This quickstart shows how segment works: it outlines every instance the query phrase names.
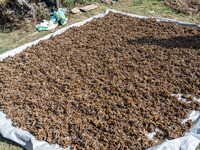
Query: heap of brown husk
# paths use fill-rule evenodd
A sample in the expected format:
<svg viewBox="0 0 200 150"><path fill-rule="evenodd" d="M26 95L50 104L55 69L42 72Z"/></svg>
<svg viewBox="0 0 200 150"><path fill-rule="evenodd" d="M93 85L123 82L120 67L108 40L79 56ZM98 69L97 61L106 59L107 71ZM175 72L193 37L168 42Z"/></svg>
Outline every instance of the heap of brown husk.
<svg viewBox="0 0 200 150"><path fill-rule="evenodd" d="M174 8L174 10L179 13L190 14L194 15L199 14L200 14L200 0L166 0L166 5L171 6L173 10Z"/></svg>
<svg viewBox="0 0 200 150"><path fill-rule="evenodd" d="M194 123L191 120L182 125L181 120L186 118L191 110L199 110L200 103L194 101L194 97L200 98L200 31L191 27L182 27L173 23L167 22L158 22L153 19L141 19L119 14L110 13L102 18L96 19L80 27L74 27L61 34L30 47L14 57L9 57L0 62L0 107L7 116L14 121L13 125L31 132L39 140L43 140L66 147L71 144L73 149L144 149L160 143L164 141L164 137L171 139L183 136ZM187 100L186 103L171 94L182 93ZM150 140L145 134L155 131L159 129L154 139ZM188 94L192 95L187 99Z"/></svg>

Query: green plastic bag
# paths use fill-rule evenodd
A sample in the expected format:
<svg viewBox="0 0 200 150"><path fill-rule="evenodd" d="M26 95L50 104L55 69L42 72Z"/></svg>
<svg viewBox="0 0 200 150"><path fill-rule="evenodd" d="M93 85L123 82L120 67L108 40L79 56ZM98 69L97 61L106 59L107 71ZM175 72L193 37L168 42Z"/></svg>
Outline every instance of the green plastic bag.
<svg viewBox="0 0 200 150"><path fill-rule="evenodd" d="M37 31L52 30L54 30L57 26L59 22L62 26L63 25L67 24L67 22L68 18L66 18L65 13L66 10L61 8L60 7L58 11L55 11L51 14L53 14L53 16L50 21L42 20L44 21L40 24L36 26L37 30Z"/></svg>
<svg viewBox="0 0 200 150"><path fill-rule="evenodd" d="M51 18L52 22L57 22L61 24L62 25L63 25L67 24L67 20L68 20L65 15L65 11L67 10L60 8L59 7L58 11L54 11L53 14L54 16Z"/></svg>

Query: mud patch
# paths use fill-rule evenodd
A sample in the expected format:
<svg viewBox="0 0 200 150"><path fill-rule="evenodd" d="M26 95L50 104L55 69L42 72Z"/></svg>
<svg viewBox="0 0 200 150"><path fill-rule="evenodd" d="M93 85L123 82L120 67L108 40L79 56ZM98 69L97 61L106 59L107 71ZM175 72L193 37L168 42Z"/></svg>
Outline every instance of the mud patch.
<svg viewBox="0 0 200 150"><path fill-rule="evenodd" d="M199 110L200 104L191 97L200 98L200 31L194 28L188 27L182 27L173 23L167 22L158 22L153 19L141 19L119 14L110 13L104 17L96 19L80 27L71 28L62 34L41 42L27 49L13 57L9 57L0 62L0 108L14 121L13 125L31 132L39 140L43 140L66 147L72 143L72 149L144 149L163 142L164 138L173 139L184 135L194 123L190 120L183 125L181 121L187 117L191 110ZM179 100L177 96L172 96L172 93L177 94L182 93L186 95L190 94L190 103ZM152 140L147 137L147 133L157 132L156 136Z"/></svg>

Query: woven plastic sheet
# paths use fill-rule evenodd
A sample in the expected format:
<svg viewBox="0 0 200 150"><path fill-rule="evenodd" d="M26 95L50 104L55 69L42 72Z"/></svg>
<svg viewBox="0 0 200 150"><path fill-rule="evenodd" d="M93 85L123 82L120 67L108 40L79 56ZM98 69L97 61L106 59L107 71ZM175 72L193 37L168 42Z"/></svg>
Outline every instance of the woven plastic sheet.
<svg viewBox="0 0 200 150"><path fill-rule="evenodd" d="M15 142L22 146L28 150L63 150L65 149L59 147L59 145L55 144L51 145L48 143L44 141L40 141L36 140L34 136L29 133L29 132L12 126L12 122L10 119L6 119L6 114L4 114L1 110L0 112L0 132L2 136ZM200 111L192 111L189 116L185 120L189 119L196 120L196 121L195 125L191 128L190 132L187 132L185 136L183 137L172 140L166 140L166 142L151 148L148 150L195 150L198 145L199 145L200 141ZM103 13L95 16L78 23L76 23L58 30L55 32L51 34L45 36L37 40L19 47L4 53L0 55L0 60L2 60L7 57L10 56L14 56L18 53L22 52L26 48L38 43L39 41L48 39L49 38L56 35L61 34L71 27L80 26L91 20L95 18L103 17L110 12L119 13L121 13L129 16L141 18L148 18L148 17L131 14L117 11L115 10L108 9ZM160 21L165 21L174 22L181 25L186 26L191 26L200 29L200 26L198 25L183 22L175 21L170 19L160 18L154 18ZM154 136L157 133L153 133Z"/></svg>

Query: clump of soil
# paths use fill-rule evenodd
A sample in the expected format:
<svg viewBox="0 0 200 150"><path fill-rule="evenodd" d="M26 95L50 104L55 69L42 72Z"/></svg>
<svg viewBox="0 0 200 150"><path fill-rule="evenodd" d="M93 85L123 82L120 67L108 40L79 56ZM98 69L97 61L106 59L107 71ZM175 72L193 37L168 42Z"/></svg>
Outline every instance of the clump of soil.
<svg viewBox="0 0 200 150"><path fill-rule="evenodd" d="M182 119L187 118L188 114L191 110L199 110L200 105L197 101L184 102L171 95L181 93L186 95L191 94L196 97L200 97L200 31L191 27L182 27L173 23L167 22L158 22L153 19L141 19L119 14L110 13L104 17L96 19L80 27L75 27L71 28L62 34L41 42L33 46L28 48L14 57L7 58L0 62L0 107L8 117L14 121L13 125L31 132L39 140L43 140L53 143L57 143L63 147L67 147L70 143L74 149L144 149L163 142L164 137L171 139L183 136L195 122L189 121L185 124L180 123ZM150 140L145 134L155 131L160 129L154 139Z"/></svg>
<svg viewBox="0 0 200 150"><path fill-rule="evenodd" d="M200 1L198 0L167 0L166 3L167 5L172 7L172 9L173 9L179 13L190 14L194 14L192 15L199 14L200 14Z"/></svg>

